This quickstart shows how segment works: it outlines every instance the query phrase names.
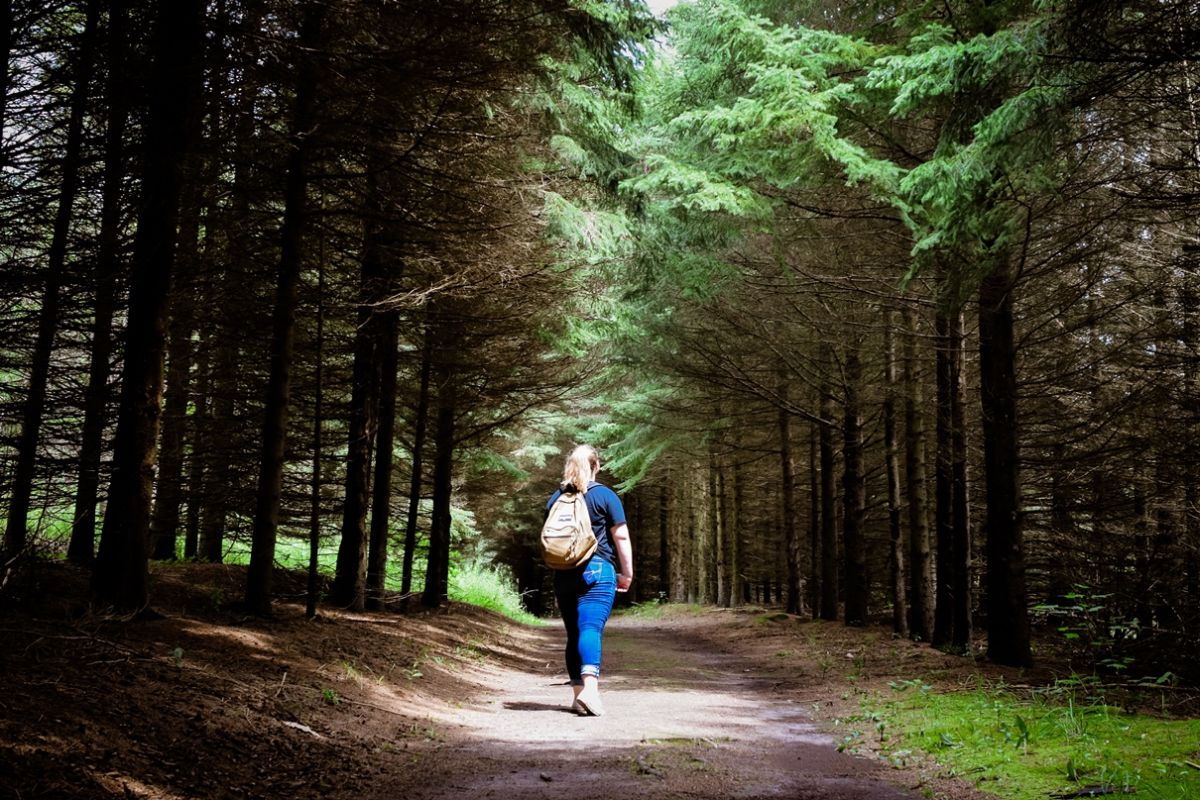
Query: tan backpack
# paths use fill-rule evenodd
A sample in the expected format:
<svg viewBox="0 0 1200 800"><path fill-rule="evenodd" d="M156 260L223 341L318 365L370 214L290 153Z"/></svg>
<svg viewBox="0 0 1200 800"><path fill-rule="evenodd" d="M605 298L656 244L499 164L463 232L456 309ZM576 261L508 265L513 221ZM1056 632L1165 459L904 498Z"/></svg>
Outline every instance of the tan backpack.
<svg viewBox="0 0 1200 800"><path fill-rule="evenodd" d="M562 570L571 569L585 564L597 550L598 542L593 530L584 492L563 492L552 505L543 526L540 539L545 563L553 569Z"/></svg>

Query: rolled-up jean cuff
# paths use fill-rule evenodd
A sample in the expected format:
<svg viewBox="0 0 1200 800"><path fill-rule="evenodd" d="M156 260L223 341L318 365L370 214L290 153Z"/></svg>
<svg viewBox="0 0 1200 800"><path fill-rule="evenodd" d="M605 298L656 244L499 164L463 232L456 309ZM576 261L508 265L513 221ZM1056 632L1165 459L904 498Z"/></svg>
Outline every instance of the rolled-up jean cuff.
<svg viewBox="0 0 1200 800"><path fill-rule="evenodd" d="M584 664L581 668L581 675L585 676L600 677L600 667L597 665Z"/></svg>

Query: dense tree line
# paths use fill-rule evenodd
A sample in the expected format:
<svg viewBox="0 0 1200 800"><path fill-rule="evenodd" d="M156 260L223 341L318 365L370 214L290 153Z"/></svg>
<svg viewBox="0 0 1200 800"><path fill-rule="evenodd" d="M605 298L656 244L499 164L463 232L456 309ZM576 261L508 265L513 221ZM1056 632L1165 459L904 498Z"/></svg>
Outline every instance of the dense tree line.
<svg viewBox="0 0 1200 800"><path fill-rule="evenodd" d="M97 604L136 611L148 603L147 560L185 557L221 561L233 547L250 554L245 603L252 612L270 612L280 536L309 539L313 551L338 550L329 602L357 608L383 602L387 552L404 538L404 591L414 593L413 570L425 572L423 601L434 606L446 599L454 490L465 464L529 412L559 399L577 384L576 368L550 347L571 309L542 222L543 187L556 181L548 139L581 123L569 96L627 92L633 59L652 25L640 3L511 2L423 4L342 0L146 3L135 0L29 3L5 3L4 184L3 470L5 575L31 553L57 550L92 569Z"/></svg>
<svg viewBox="0 0 1200 800"><path fill-rule="evenodd" d="M531 608L549 609L534 536L560 448L579 438L602 446L610 479L625 488L637 559L635 597L723 604L778 603L790 612L857 625L885 618L897 633L965 653L985 635L989 658L1018 666L1033 660L1033 627L1062 628L1097 667L1194 676L1200 591L1200 345L1197 300L1197 9L1185 2L851 4L811 0L699 0L676 7L664 34L637 1L548 0L427 4L346 0L15 2L0 12L7 67L0 88L1 285L0 491L5 505L5 574L29 554L55 549L94 569L97 602L133 611L147 605L146 559L250 554L245 603L267 613L281 543L337 562L328 601L353 608L384 606L388 558L402 556L400 596L442 603L455 558L488 551L509 564ZM483 534L465 541L460 520L471 513Z"/></svg>
<svg viewBox="0 0 1200 800"><path fill-rule="evenodd" d="M633 236L639 245L606 269L618 312L599 327L621 362L622 390L641 401L616 405L618 424L608 434L632 480L642 536L661 537L657 586L673 598L726 603L774 598L794 612L859 624L887 613L896 632L962 652L986 631L988 656L1005 664L1031 663L1031 624L1063 629L1087 660L1107 668L1194 674L1200 510L1197 504L1194 190L1196 9L1189 3L1033 4L1022 3L858 4L711 1L683 4L671 13L672 45L645 75L645 120L624 142L636 166L626 173L612 239Z"/></svg>

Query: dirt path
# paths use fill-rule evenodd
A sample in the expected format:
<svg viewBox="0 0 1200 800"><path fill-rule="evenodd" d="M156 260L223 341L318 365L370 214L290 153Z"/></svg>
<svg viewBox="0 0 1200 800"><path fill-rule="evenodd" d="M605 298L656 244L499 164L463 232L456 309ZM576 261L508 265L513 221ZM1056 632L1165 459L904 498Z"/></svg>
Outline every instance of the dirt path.
<svg viewBox="0 0 1200 800"><path fill-rule="evenodd" d="M66 564L36 564L0 605L0 799L73 798L124 800L446 800L450 798L799 798L805 800L978 800L989 797L930 762L893 770L881 761L838 754L828 726L838 717L854 727L862 702L894 681L938 676L942 684L975 680L971 663L892 636L889 631L813 622L762 608L726 611L669 606L614 618L606 637L604 693L608 714L600 718L574 716L560 652L565 637L558 625L524 626L469 605L400 615L328 611L310 621L296 602L280 603L273 620L246 617L223 600L239 593L245 571L222 565L180 564L156 569L157 618L133 621L92 614L86 606L88 573ZM854 742L868 753L873 745L863 736Z"/></svg>
<svg viewBox="0 0 1200 800"><path fill-rule="evenodd" d="M445 731L443 739L413 759L424 780L414 791L411 774L402 779L407 796L436 800L465 797L528 798L596 797L679 798L770 797L875 800L898 800L920 795L902 792L882 777L888 772L876 762L837 753L834 740L811 724L805 706L744 657L725 651L680 620L657 624L622 618L611 622L605 641L606 676L602 685L608 714L601 718L577 716L569 711L570 691L561 664L562 633L554 627L532 632L525 643L530 669L491 668L491 686L453 708L431 714L431 720ZM401 785L383 775L367 794L379 798L398 796Z"/></svg>

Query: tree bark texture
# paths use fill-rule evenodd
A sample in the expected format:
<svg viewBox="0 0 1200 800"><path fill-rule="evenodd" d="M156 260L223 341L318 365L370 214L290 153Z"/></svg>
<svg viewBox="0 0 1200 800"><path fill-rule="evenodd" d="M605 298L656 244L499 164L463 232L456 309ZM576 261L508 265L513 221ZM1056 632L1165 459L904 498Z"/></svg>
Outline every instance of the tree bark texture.
<svg viewBox="0 0 1200 800"><path fill-rule="evenodd" d="M948 647L961 651L970 642L970 576L971 544L967 510L966 436L963 426L964 419L962 374L963 336L961 311L939 309L936 319L937 356L937 448L936 471L936 597L934 627L932 642L937 647Z"/></svg>
<svg viewBox="0 0 1200 800"><path fill-rule="evenodd" d="M830 387L824 385L821 392L821 419L819 437L821 484L821 587L820 618L829 621L838 620L839 589L838 570L838 539L837 532L834 431L835 405Z"/></svg>
<svg viewBox="0 0 1200 800"><path fill-rule="evenodd" d="M965 344L962 312L953 316L951 332L953 343L951 366L951 425L953 546L952 589L953 607L952 612L953 630L951 644L955 652L968 653L971 645L973 597L972 582L973 545L969 511L969 490L967 436L965 412L965 389L963 371Z"/></svg>
<svg viewBox="0 0 1200 800"><path fill-rule="evenodd" d="M368 508L372 441L375 434L379 371L375 320L369 306L363 301L356 331L346 468L345 497L335 579L330 594L330 603L360 611L365 607L365 589L367 545L366 524Z"/></svg>
<svg viewBox="0 0 1200 800"><path fill-rule="evenodd" d="M807 588L807 596L812 619L819 619L821 603L820 594L821 578L820 574L821 552L821 507L819 441L819 424L814 422L809 426L809 490L810 494L808 531L810 551L809 564L809 578Z"/></svg>
<svg viewBox="0 0 1200 800"><path fill-rule="evenodd" d="M730 471L730 479L732 484L728 520L729 573L730 577L730 605L737 606L749 602L748 585L742 577L744 561L742 527L744 500L745 478L741 462L735 460Z"/></svg>
<svg viewBox="0 0 1200 800"><path fill-rule="evenodd" d="M1183 523L1186 606L1191 609L1186 623L1193 628L1200 620L1200 459L1192 458L1185 466L1183 473L1184 518ZM1186 355L1183 384L1184 403L1191 403L1193 408L1200 405L1200 292L1193 281L1182 281L1179 291L1179 303L1183 320L1181 335ZM1188 441L1200 441L1200 416L1192 415ZM1196 258L1196 245L1192 245L1191 262L1194 266L1200 266L1200 259Z"/></svg>
<svg viewBox="0 0 1200 800"><path fill-rule="evenodd" d="M417 407L415 412L409 497L406 521L401 591L402 604L406 604L412 591L412 575L415 552L419 508L423 487L423 458L429 412L430 391L433 350L432 326L427 323L425 327Z"/></svg>
<svg viewBox="0 0 1200 800"><path fill-rule="evenodd" d="M670 599L675 602L689 602L689 569L690 555L689 550L692 520L689 483L684 470L677 480L672 482L671 503L671 540L669 549L670 553Z"/></svg>
<svg viewBox="0 0 1200 800"><path fill-rule="evenodd" d="M904 564L905 542L901 521L903 512L901 496L899 445L897 426L897 404L898 384L894 332L895 315L890 310L884 313L884 365L885 393L883 405L885 464L887 483L889 530L889 565L890 591L892 602L893 631L904 638L909 635L908 627L907 596Z"/></svg>
<svg viewBox="0 0 1200 800"><path fill-rule="evenodd" d="M99 603L125 609L138 609L147 604L147 539L162 390L167 308L173 266L182 170L189 134L186 128L200 85L199 55L203 43L204 0L179 0L158 5L154 50L155 55L144 148L142 190L134 248L128 316L112 476L99 549L93 575L93 590Z"/></svg>
<svg viewBox="0 0 1200 800"><path fill-rule="evenodd" d="M787 613L800 614L802 609L800 581L799 546L797 531L797 512L795 504L795 467L792 449L791 414L781 407L778 417L781 477L780 485L781 503L781 517L786 564L786 578L787 584L786 609ZM786 385L781 384L781 396L786 396Z"/></svg>
<svg viewBox="0 0 1200 800"><path fill-rule="evenodd" d="M671 517L670 512L670 492L668 487L670 483L669 479L659 486L658 552L658 595L663 598L670 597L670 571L669 567L671 554L669 547Z"/></svg>
<svg viewBox="0 0 1200 800"><path fill-rule="evenodd" d="M710 462L713 476L712 489L714 500L714 528L716 535L716 602L719 606L727 608L731 606L731 585L729 569L729 542L730 530L728 517L729 509L726 481L726 471L719 456L710 450Z"/></svg>
<svg viewBox="0 0 1200 800"><path fill-rule="evenodd" d="M909 632L912 637L920 641L929 641L933 630L934 593L932 556L928 524L926 494L926 454L923 402L916 350L916 332L915 317L910 306L905 306L903 315L904 325L904 373L905 479L909 532L909 573L908 590Z"/></svg>
<svg viewBox="0 0 1200 800"><path fill-rule="evenodd" d="M450 350L441 350L437 374L437 410L434 440L435 452L433 478L433 501L431 514L429 555L426 572L426 582L422 599L423 605L430 608L439 607L448 600L448 590L451 526L452 479L456 405L455 377L452 365L445 363Z"/></svg>
<svg viewBox="0 0 1200 800"><path fill-rule="evenodd" d="M633 554L633 565L634 579L627 593L628 601L635 603L640 602L641 596L638 590L641 576L648 573L646 560L648 556L641 540L644 529L643 501L641 492L636 490L627 495L625 505L627 519Z"/></svg>
<svg viewBox="0 0 1200 800"><path fill-rule="evenodd" d="M377 434L375 453L375 469L372 490L372 507L367 574L367 607L373 610L382 610L383 604L389 541L389 529L391 498L391 479L395 433L398 356L398 318L395 312L386 312L380 323L380 370Z"/></svg>
<svg viewBox="0 0 1200 800"><path fill-rule="evenodd" d="M199 535L206 462L202 455L194 450L188 462L188 502L184 525L184 558L195 560L199 555ZM207 418L209 409L210 365L208 356L202 345L197 352L197 369L198 381L194 413L196 428L193 435L197 450L201 447L202 437L199 428L200 423Z"/></svg>
<svg viewBox="0 0 1200 800"><path fill-rule="evenodd" d="M986 509L987 596L988 636L987 654L990 660L1010 666L1027 666L1031 663L1030 634L1026 593L1025 565L1018 468L1018 439L1016 357L1013 316L1013 285L1012 268L1007 257L1002 253L979 287L979 342Z"/></svg>
<svg viewBox="0 0 1200 800"><path fill-rule="evenodd" d="M847 349L845 363L845 385L843 427L843 541L845 564L845 624L859 626L866 624L868 615L869 583L866 566L866 551L863 524L865 511L866 491L863 461L863 438L860 401L861 361L858 342L852 342Z"/></svg>
<svg viewBox="0 0 1200 800"><path fill-rule="evenodd" d="M232 423L235 411L237 346L232 337L232 331L222 330L223 326L212 332L213 350L208 378L209 392L206 404L206 414L200 418L201 434L198 438L200 449L199 457L202 462L200 499L201 513L197 556L202 560L211 563L221 563L224 555L224 537L229 498L221 477L226 466L225 445L232 433Z"/></svg>
<svg viewBox="0 0 1200 800"><path fill-rule="evenodd" d="M317 613L320 586L319 565L322 509L321 494L322 485L323 417L324 396L323 376L325 306L324 302L325 280L325 253L323 245L317 262L318 282L316 317L314 385L315 389L313 415L309 526L309 555L306 591L306 618L313 619Z"/></svg>

